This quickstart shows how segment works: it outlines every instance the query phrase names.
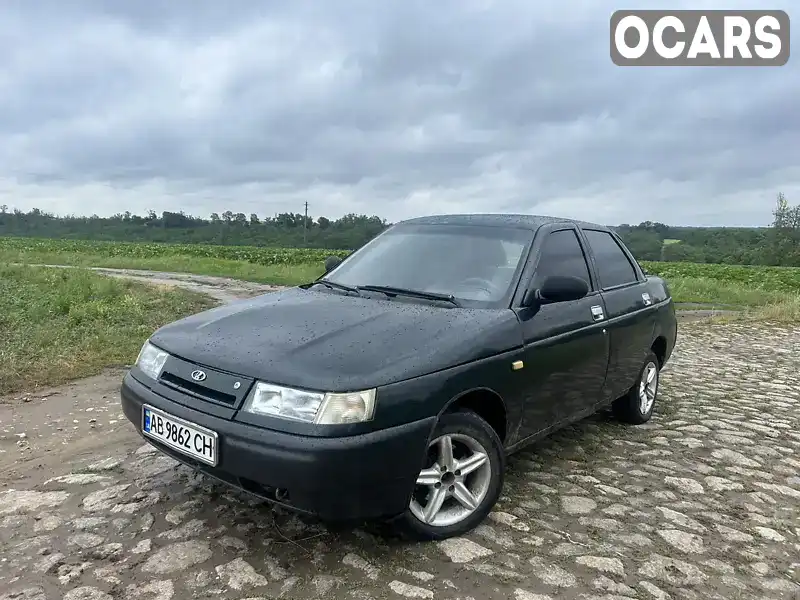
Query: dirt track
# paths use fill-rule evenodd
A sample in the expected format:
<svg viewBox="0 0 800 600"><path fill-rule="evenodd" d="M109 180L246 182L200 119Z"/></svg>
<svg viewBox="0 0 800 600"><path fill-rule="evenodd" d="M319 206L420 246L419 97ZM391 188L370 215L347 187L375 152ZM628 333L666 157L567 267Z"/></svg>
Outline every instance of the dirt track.
<svg viewBox="0 0 800 600"><path fill-rule="evenodd" d="M800 392L795 381L800 353L800 329L691 323L683 326L674 359L663 375L660 399L653 422L637 428L623 426L600 414L560 433L511 459L504 496L490 519L466 539L437 544L405 545L367 530L338 531L276 511L202 478L151 450L121 415L117 395L122 372L113 372L31 395L0 400L0 598L132 599L239 598L434 598L542 600L549 598L800 598ZM213 280L215 296L222 301L259 292L259 288ZM203 288L205 277L159 274L156 279Z"/></svg>
<svg viewBox="0 0 800 600"><path fill-rule="evenodd" d="M237 300L281 289L281 287L238 280L229 278L198 275L185 273L174 273L143 270L90 267L89 270L105 275L153 284L173 286L204 293L223 303L227 303ZM69 265L26 265L48 268L77 268Z"/></svg>

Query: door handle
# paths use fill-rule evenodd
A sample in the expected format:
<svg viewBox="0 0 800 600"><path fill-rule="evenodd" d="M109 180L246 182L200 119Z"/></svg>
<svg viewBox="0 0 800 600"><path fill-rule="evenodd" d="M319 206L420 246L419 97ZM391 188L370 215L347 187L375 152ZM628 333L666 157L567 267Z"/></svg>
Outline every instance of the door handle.
<svg viewBox="0 0 800 600"><path fill-rule="evenodd" d="M600 321L604 319L604 315L603 308L599 305L595 305L591 307L592 317L594 321Z"/></svg>
<svg viewBox="0 0 800 600"><path fill-rule="evenodd" d="M648 306L652 304L652 301L650 296L649 293L642 293L642 298L645 306Z"/></svg>

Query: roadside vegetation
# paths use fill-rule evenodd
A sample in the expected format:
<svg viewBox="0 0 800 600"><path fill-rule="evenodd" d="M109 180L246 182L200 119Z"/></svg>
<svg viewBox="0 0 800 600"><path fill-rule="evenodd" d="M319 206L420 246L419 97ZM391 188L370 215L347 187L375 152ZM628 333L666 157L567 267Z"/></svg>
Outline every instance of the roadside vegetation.
<svg viewBox="0 0 800 600"><path fill-rule="evenodd" d="M0 263L17 264L62 265L131 269L187 273L231 278L260 283L279 285L294 285L313 280L323 272L324 257L336 252L323 252L317 260L312 254L303 257L307 262L294 262L298 257L292 255L292 250L287 251L270 249L266 253L263 248L235 247L241 253L224 252L231 247L215 246L68 241L31 238L0 238Z"/></svg>
<svg viewBox="0 0 800 600"><path fill-rule="evenodd" d="M675 301L687 309L697 305L701 308L741 311L741 316L752 319L782 322L800 322L800 268L792 267L742 266L677 262L641 262L642 266L651 274L659 275L667 281Z"/></svg>
<svg viewBox="0 0 800 600"><path fill-rule="evenodd" d="M139 269L180 272L217 276L278 285L295 285L309 281L322 274L324 260L328 255L346 256L349 251L302 248L276 248L249 246L223 246L190 244L143 243L22 238L0 238L0 262L28 264L48 264ZM800 321L800 268L655 261L641 261L642 266L649 272L666 278L677 303L699 308L746 311L747 317L776 319L784 321Z"/></svg>
<svg viewBox="0 0 800 600"><path fill-rule="evenodd" d="M0 395L15 393L45 385L55 385L74 379L99 373L105 368L130 364L135 359L142 344L152 332L163 324L213 306L214 301L203 295L187 291L146 285L103 276L79 269L56 269L0 265Z"/></svg>
<svg viewBox="0 0 800 600"><path fill-rule="evenodd" d="M345 250L305 249L301 248L276 248L249 246L223 246L191 244L145 243L0 237L0 263L19 264L42 264L135 269L189 273L224 277L276 285L295 285L313 280L324 272L324 259L331 255L343 257L349 253Z"/></svg>
<svg viewBox="0 0 800 600"><path fill-rule="evenodd" d="M278 266L303 265L316 262L322 264L328 255L346 256L349 251L291 247L272 247L237 245L184 244L174 243L147 243L79 240L64 240L23 237L0 237L0 251L5 261L14 257L14 253L44 256L71 255L75 258L86 255L102 258L106 260L119 259L141 260L172 259L176 257L188 257L196 259L212 259L242 262L264 266Z"/></svg>

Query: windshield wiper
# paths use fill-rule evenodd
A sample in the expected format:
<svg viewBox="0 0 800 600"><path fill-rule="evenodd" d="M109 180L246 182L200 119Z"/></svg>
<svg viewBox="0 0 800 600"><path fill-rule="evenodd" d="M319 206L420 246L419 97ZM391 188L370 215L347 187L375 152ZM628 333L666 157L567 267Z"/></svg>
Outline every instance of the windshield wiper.
<svg viewBox="0 0 800 600"><path fill-rule="evenodd" d="M452 294L447 294L431 292L388 286L366 285L360 285L357 290L373 291L383 293L389 295L400 295L425 299L443 301L448 302L458 307L462 306Z"/></svg>
<svg viewBox="0 0 800 600"><path fill-rule="evenodd" d="M360 295L359 289L356 287L350 286L343 284L323 279L319 279L311 283L309 287L318 284L324 285L332 289L338 289L344 291L351 292Z"/></svg>

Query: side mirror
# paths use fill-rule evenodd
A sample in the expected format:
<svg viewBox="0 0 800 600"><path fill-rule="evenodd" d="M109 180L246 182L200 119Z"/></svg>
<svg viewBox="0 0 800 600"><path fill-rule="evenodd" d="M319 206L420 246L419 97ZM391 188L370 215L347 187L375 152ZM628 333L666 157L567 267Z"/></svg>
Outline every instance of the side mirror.
<svg viewBox="0 0 800 600"><path fill-rule="evenodd" d="M336 256L330 256L326 258L324 265L325 267L325 273L329 272L338 266L343 260Z"/></svg>
<svg viewBox="0 0 800 600"><path fill-rule="evenodd" d="M526 304L533 304L538 302L542 304L563 302L577 300L586 296L590 292L588 283L583 279L579 277L556 275L546 277L539 289L535 291L530 299L526 298Z"/></svg>

